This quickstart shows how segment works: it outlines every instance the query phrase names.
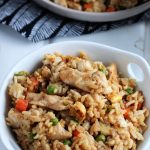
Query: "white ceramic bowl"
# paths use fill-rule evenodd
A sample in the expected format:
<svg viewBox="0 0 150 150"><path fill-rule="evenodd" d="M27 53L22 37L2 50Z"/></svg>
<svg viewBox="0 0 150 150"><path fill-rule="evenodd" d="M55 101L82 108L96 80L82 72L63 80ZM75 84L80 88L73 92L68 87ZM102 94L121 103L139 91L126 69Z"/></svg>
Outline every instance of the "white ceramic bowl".
<svg viewBox="0 0 150 150"><path fill-rule="evenodd" d="M150 8L150 1L147 2L138 6L134 7L133 8L120 11L113 12L109 13L105 12L101 13L89 12L85 12L72 9L64 7L54 3L49 0L33 0L42 6L53 12L62 16L63 16L79 20L93 22L99 22L114 21L124 19L129 17L134 16Z"/></svg>
<svg viewBox="0 0 150 150"><path fill-rule="evenodd" d="M94 43L88 42L73 41L71 42L66 42L51 44L47 46L43 47L43 48L28 55L16 64L9 73L5 79L3 84L1 85L0 94L0 141L2 142L6 149L11 150L19 150L19 147L15 141L14 138L9 129L6 125L5 116L6 118L6 113L8 109L9 100L7 97L7 87L13 76L15 72L22 70L32 71L41 61L44 54L49 53L59 52L63 54L76 55L80 50L84 51L94 60L98 60L102 61L107 64L112 62L116 63L119 68L119 72L120 70L124 75L136 78L137 80L138 88L142 90L144 92L146 104L147 107L150 108L150 99L149 101L150 95L149 89L150 81L150 72L148 63L141 57L140 56L111 47ZM145 140L141 143L139 144L138 149L141 150L149 150L150 148L150 128L148 128L146 132L144 134ZM134 66L136 67L132 69L131 64L136 64L140 67ZM150 125L150 119L148 119L146 124ZM136 72L134 72L135 70L136 68Z"/></svg>

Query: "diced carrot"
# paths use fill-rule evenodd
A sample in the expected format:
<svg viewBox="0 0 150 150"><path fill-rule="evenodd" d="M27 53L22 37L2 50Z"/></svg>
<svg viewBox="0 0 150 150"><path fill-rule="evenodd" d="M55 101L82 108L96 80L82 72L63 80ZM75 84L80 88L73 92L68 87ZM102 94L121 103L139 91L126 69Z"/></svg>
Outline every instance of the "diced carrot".
<svg viewBox="0 0 150 150"><path fill-rule="evenodd" d="M39 82L36 77L32 77L30 78L31 82L31 83L28 87L28 91L30 91L31 92L32 91L33 93L33 91L37 89L38 87Z"/></svg>
<svg viewBox="0 0 150 150"><path fill-rule="evenodd" d="M83 5L83 9L86 10L87 9L91 9L93 6L93 4L91 3L86 3Z"/></svg>
<svg viewBox="0 0 150 150"><path fill-rule="evenodd" d="M108 12L112 12L116 11L115 7L111 6L110 6L105 10Z"/></svg>
<svg viewBox="0 0 150 150"><path fill-rule="evenodd" d="M76 129L73 131L73 136L76 137L81 133Z"/></svg>
<svg viewBox="0 0 150 150"><path fill-rule="evenodd" d="M137 108L139 110L142 108L143 104L142 102L139 102Z"/></svg>
<svg viewBox="0 0 150 150"><path fill-rule="evenodd" d="M129 116L130 108L125 108L125 114L124 115L125 119L129 119Z"/></svg>
<svg viewBox="0 0 150 150"><path fill-rule="evenodd" d="M32 82L33 86L37 86L39 82L38 81L36 77L31 77L30 79Z"/></svg>
<svg viewBox="0 0 150 150"><path fill-rule="evenodd" d="M22 99L17 99L15 107L15 109L22 112L22 111L26 111L28 106L28 100Z"/></svg>

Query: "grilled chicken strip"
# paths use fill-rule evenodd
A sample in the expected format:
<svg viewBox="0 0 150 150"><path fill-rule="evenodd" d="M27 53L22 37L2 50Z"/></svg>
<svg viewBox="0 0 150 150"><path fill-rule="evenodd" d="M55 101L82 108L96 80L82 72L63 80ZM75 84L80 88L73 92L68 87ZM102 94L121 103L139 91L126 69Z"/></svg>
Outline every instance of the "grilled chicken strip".
<svg viewBox="0 0 150 150"><path fill-rule="evenodd" d="M73 86L87 92L91 92L91 90L94 90L103 89L103 92L106 94L111 93L111 88L108 84L108 82L104 73L102 73L99 71L91 72L93 71L87 72L81 72L75 69L69 68L65 68L67 69L62 70L59 75L61 80L65 83L69 85Z"/></svg>
<svg viewBox="0 0 150 150"><path fill-rule="evenodd" d="M73 143L71 147L73 150L97 150L96 145L96 143L94 139L89 133L85 131L84 133L80 133L78 137L75 137Z"/></svg>
<svg viewBox="0 0 150 150"><path fill-rule="evenodd" d="M48 138L51 140L60 140L67 139L72 137L72 134L68 131L63 128L59 122L56 126L51 126L48 133Z"/></svg>
<svg viewBox="0 0 150 150"><path fill-rule="evenodd" d="M29 103L32 104L40 106L45 107L58 111L67 110L70 104L72 104L72 101L70 100L66 97L62 97L54 95L48 95L44 93L28 93L27 95L27 99L29 99Z"/></svg>
<svg viewBox="0 0 150 150"><path fill-rule="evenodd" d="M56 139L53 143L52 148L54 150L71 150L70 146L66 145L65 145L61 142L57 140Z"/></svg>
<svg viewBox="0 0 150 150"><path fill-rule="evenodd" d="M119 91L119 86L118 75L117 68L116 64L111 64L111 65L107 67L109 68L107 68L109 72L109 76L108 81L110 84L111 86L112 84L112 89L116 92L118 93Z"/></svg>
<svg viewBox="0 0 150 150"><path fill-rule="evenodd" d="M28 121L24 119L23 115L19 112L12 108L8 113L8 121L9 119L8 124L12 124L10 125L14 128L19 128L21 126L26 124L27 121L28 123Z"/></svg>
<svg viewBox="0 0 150 150"><path fill-rule="evenodd" d="M76 119L79 119L77 120L83 121L85 119L86 115L86 109L84 105L80 102L76 102L75 104L71 106L70 111L70 115L76 117Z"/></svg>
<svg viewBox="0 0 150 150"><path fill-rule="evenodd" d="M116 64L111 64L108 68L108 70L110 75L109 76L109 80L111 83L115 83L116 81L118 84L118 77L117 68Z"/></svg>

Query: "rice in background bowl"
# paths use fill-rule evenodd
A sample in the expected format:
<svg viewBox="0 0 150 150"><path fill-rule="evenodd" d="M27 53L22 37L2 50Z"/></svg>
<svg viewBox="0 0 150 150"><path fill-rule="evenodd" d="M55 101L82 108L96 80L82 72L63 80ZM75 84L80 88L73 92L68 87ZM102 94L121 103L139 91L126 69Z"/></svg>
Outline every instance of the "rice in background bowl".
<svg viewBox="0 0 150 150"><path fill-rule="evenodd" d="M7 77L1 89L1 96L3 100L2 102L1 100L1 106L3 106L1 110L1 125L0 136L4 145L9 149L17 149L17 145L14 141L11 134L6 125L5 118L5 109L6 104L4 100L6 100L6 97L5 92L8 84L14 73L19 71L22 70L32 71L35 66L40 62L42 56L46 53L50 53L59 52L65 55L69 54L70 55L76 55L79 51L84 50L92 59L96 60L100 60L103 62L109 64L107 63L115 62L119 68L119 70L123 75L128 76L128 71L127 67L130 62L135 63L139 65L143 70L145 74L145 80L139 83L137 82L139 89L141 89L144 93L146 100L149 96L149 92L146 92L150 81L149 78L150 78L150 74L148 68L148 64L140 57L134 54L129 53L120 51L114 48L109 47L93 43L85 42L69 42L65 43L66 42L63 43L53 44L44 48L41 50L29 55L15 66L15 67L10 73ZM144 150L148 149L149 144L148 141L149 141L148 137L149 131L150 133L149 128L148 128L144 135L145 139L139 146L138 148L140 149L144 149ZM148 107L150 106L150 102L146 101L146 106ZM34 56L34 61L32 66L31 64L31 59L32 61ZM149 118L147 124L149 125Z"/></svg>

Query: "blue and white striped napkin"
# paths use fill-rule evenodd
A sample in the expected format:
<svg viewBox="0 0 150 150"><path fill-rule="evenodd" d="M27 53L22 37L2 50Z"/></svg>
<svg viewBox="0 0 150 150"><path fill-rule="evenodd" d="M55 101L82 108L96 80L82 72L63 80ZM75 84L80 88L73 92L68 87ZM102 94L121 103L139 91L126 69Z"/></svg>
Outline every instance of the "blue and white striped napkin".
<svg viewBox="0 0 150 150"><path fill-rule="evenodd" d="M34 42L38 42L43 40L50 39L56 37L81 36L79 35L87 34L95 32L105 31L129 24L133 24L133 23L145 20L150 20L150 10L147 11L137 16L123 20L114 22L98 23L83 22L59 16L42 8L33 2L29 0L0 0L0 23L5 24L10 26L21 34L25 37Z"/></svg>

